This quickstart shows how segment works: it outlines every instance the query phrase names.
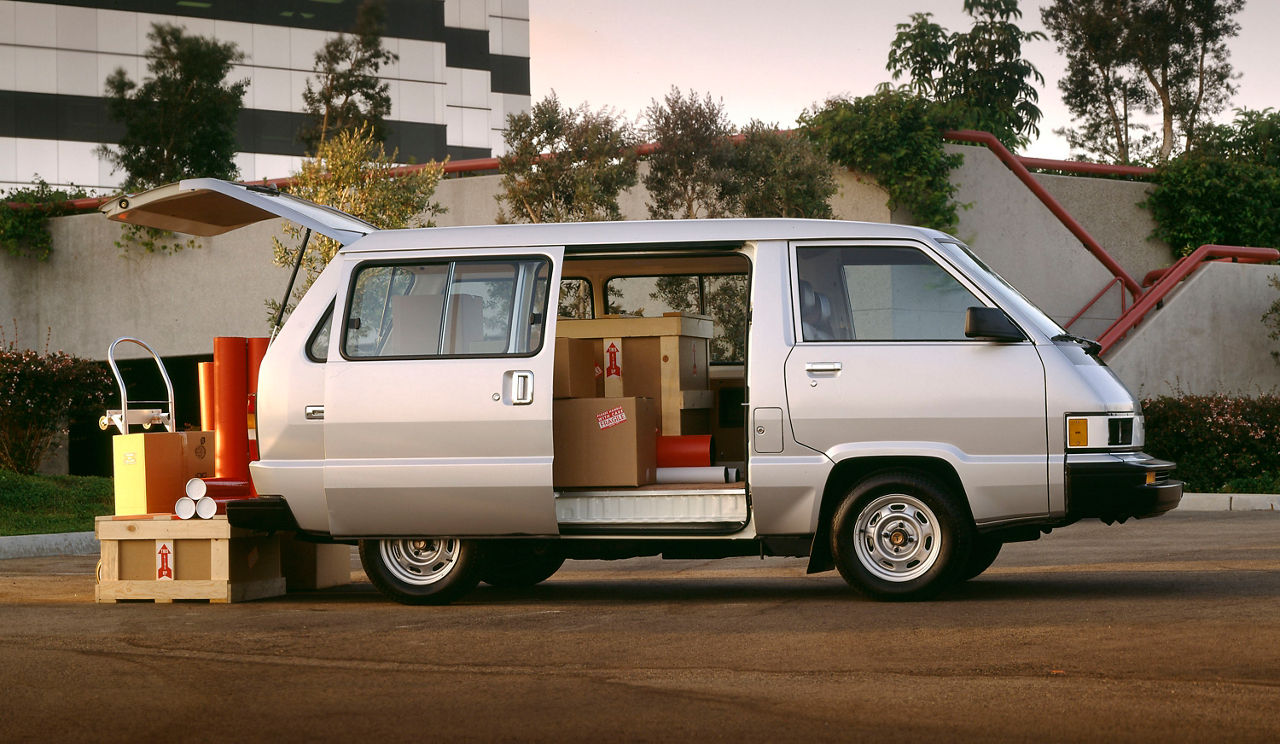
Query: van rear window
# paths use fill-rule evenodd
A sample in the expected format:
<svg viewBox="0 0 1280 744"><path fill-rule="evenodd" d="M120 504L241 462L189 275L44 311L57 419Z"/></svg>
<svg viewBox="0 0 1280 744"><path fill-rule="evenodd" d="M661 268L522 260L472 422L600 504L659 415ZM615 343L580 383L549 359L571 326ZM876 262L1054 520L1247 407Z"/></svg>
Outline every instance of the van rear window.
<svg viewBox="0 0 1280 744"><path fill-rule="evenodd" d="M741 364L745 358L748 284L746 274L725 274L721 275L682 275L613 277L606 284L607 307L610 314L630 315L644 317L661 317L664 313L677 311L710 316L714 322L714 334L709 347L710 361L714 364Z"/></svg>

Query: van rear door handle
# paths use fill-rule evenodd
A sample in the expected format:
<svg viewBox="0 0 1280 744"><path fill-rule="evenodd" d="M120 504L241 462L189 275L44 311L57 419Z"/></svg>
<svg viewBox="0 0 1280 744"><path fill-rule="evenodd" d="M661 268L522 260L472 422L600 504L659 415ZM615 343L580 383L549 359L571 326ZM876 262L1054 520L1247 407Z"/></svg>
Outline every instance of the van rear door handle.
<svg viewBox="0 0 1280 744"><path fill-rule="evenodd" d="M324 405L308 405L304 407L304 417L308 420L324 420Z"/></svg>
<svg viewBox="0 0 1280 744"><path fill-rule="evenodd" d="M815 373L839 373L842 369L842 362L807 362L805 365L806 372Z"/></svg>

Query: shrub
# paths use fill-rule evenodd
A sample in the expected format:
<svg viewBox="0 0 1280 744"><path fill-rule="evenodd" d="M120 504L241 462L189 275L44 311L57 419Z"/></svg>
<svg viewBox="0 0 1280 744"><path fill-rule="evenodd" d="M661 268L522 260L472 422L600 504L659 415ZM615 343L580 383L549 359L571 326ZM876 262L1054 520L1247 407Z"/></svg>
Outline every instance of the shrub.
<svg viewBox="0 0 1280 744"><path fill-rule="evenodd" d="M101 415L106 395L111 388L111 379L104 365L62 353L18 348L15 341L6 341L0 333L0 468L24 474L34 473L56 444L58 435L66 431L70 421Z"/></svg>
<svg viewBox="0 0 1280 744"><path fill-rule="evenodd" d="M962 163L962 155L945 152L942 133L956 124L954 109L899 90L886 89L873 95L850 100L834 98L821 107L806 111L799 117L803 132L823 150L829 159L838 165L871 175L888 192L890 209L907 209L916 224L945 231L954 231L958 223L957 203L952 199L958 188L950 181L950 171Z"/></svg>
<svg viewBox="0 0 1280 744"><path fill-rule="evenodd" d="M1280 396L1268 394L1251 397L1235 397L1216 394L1164 396L1144 401L1146 436L1145 450L1154 456L1177 462L1177 477L1187 483L1187 490L1205 492L1252 490L1280 480L1280 449L1275 445L1280 439Z"/></svg>
<svg viewBox="0 0 1280 744"><path fill-rule="evenodd" d="M73 209L68 202L87 197L88 193L83 189L73 185L66 189L55 189L36 174L31 187L12 189L0 199L0 249L14 256L32 258L42 261L47 260L52 248L52 239L48 226L49 218L85 211ZM12 208L11 203L24 206Z"/></svg>

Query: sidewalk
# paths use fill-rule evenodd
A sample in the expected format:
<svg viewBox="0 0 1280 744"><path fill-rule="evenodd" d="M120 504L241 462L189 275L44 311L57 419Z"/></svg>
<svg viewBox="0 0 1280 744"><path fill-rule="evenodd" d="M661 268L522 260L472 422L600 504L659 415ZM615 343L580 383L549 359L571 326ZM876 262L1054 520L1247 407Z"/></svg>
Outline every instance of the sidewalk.
<svg viewBox="0 0 1280 744"><path fill-rule="evenodd" d="M99 546L93 532L68 533L0 537L0 560L18 558L70 555L96 555L99 551ZM1280 511L1280 495L1272 494L1185 494L1177 510L1184 512L1225 511Z"/></svg>

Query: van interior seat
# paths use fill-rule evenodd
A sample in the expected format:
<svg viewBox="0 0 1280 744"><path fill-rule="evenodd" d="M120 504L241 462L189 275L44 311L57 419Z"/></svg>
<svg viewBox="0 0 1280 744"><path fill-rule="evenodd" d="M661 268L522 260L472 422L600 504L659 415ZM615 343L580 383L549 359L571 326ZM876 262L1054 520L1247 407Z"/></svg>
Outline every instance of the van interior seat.
<svg viewBox="0 0 1280 744"><path fill-rule="evenodd" d="M799 284L803 339L808 341L835 340L835 336L831 329L832 310L830 300L825 294L815 291L810 283L800 279Z"/></svg>

